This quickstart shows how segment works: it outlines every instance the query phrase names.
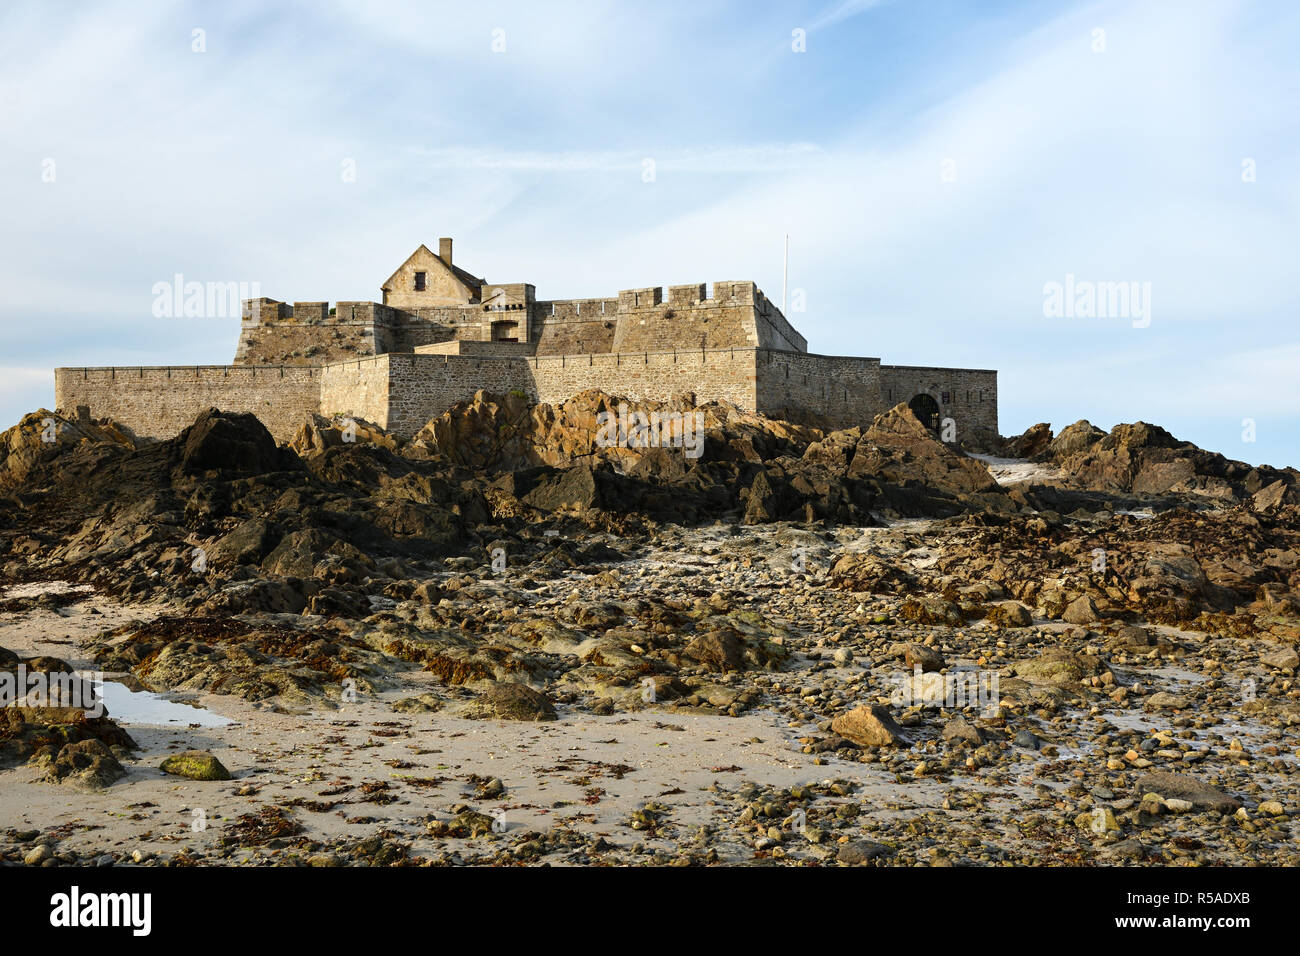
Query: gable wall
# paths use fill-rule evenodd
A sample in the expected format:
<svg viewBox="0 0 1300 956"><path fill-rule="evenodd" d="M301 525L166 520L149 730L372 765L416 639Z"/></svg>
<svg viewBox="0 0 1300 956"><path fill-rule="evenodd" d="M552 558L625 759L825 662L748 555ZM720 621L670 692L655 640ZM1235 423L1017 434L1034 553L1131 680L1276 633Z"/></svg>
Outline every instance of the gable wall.
<svg viewBox="0 0 1300 956"><path fill-rule="evenodd" d="M388 291L384 295L384 304L394 308L403 309L465 304L470 303L474 295L438 257L425 249L421 249L402 265L388 284ZM415 272L426 272L426 289L422 293L414 290Z"/></svg>

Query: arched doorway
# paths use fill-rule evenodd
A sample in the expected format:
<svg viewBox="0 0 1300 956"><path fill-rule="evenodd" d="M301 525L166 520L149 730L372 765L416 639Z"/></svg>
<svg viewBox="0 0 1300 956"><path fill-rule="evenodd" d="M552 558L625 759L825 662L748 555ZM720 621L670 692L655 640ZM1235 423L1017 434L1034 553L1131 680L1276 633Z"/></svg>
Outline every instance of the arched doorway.
<svg viewBox="0 0 1300 956"><path fill-rule="evenodd" d="M930 394L921 393L916 395L908 402L908 406L924 426L937 433L940 425L940 407L938 403Z"/></svg>

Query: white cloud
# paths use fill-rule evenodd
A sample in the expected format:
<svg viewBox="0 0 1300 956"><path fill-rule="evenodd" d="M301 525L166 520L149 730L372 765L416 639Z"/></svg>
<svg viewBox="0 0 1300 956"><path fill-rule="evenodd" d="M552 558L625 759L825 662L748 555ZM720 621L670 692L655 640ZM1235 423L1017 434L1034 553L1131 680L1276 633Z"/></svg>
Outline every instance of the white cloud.
<svg viewBox="0 0 1300 956"><path fill-rule="evenodd" d="M812 32L842 22L881 5L885 0L838 0L840 1L828 7L813 20L808 29Z"/></svg>
<svg viewBox="0 0 1300 956"><path fill-rule="evenodd" d="M707 149L669 149L645 151L516 151L493 148L459 147L413 150L411 162L433 169L482 170L507 170L537 172L615 172L640 171L646 159L653 159L656 170L691 173L763 172L805 169L814 164L823 156L823 151L813 143L790 143Z"/></svg>

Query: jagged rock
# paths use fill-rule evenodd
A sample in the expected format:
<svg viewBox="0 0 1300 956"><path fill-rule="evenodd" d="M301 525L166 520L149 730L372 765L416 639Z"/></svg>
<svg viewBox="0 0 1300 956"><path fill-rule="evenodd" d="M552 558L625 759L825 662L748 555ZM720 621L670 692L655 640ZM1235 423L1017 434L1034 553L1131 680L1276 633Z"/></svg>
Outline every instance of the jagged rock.
<svg viewBox="0 0 1300 956"><path fill-rule="evenodd" d="M399 442L377 425L363 419L341 415L331 418L317 414L311 414L288 443L288 448L304 459L316 457L323 454L329 449L350 444L385 448L395 452L399 447Z"/></svg>
<svg viewBox="0 0 1300 956"><path fill-rule="evenodd" d="M1281 501L1296 478L1295 474L1261 466L1257 469L1178 440L1163 428L1142 422L1118 425L1103 437L1088 422L1080 422L1064 430L1050 445L1046 456L1058 464L1060 476L1052 483L1091 490L1157 495L1174 492L1231 502L1252 494L1261 494L1260 488L1265 482L1285 481L1282 489L1272 490L1259 501L1265 508Z"/></svg>
<svg viewBox="0 0 1300 956"><path fill-rule="evenodd" d="M278 540L278 533L274 525L263 518L257 517L241 522L238 526L206 550L208 562L226 562L234 564L257 564L274 547Z"/></svg>
<svg viewBox="0 0 1300 956"><path fill-rule="evenodd" d="M1105 432L1085 420L1080 420L1062 430L1048 445L1044 452L1039 455L1040 459L1060 462L1070 457L1086 451L1106 436Z"/></svg>
<svg viewBox="0 0 1300 956"><path fill-rule="evenodd" d="M129 428L112 420L71 419L45 408L22 417L18 424L0 434L0 488L18 487L29 481L43 482L54 476L52 471L78 452L101 457L135 449L141 443Z"/></svg>
<svg viewBox="0 0 1300 956"><path fill-rule="evenodd" d="M291 452L278 448L270 433L256 416L248 413L224 412L211 408L200 414L193 424L187 427L176 439L179 456L178 470L181 474L193 476L214 472L231 475L253 475L299 467L299 459Z"/></svg>
<svg viewBox="0 0 1300 956"><path fill-rule="evenodd" d="M538 482L521 500L530 506L543 511L555 511L574 508L582 509L600 506L601 496L595 474L589 466L575 465Z"/></svg>
<svg viewBox="0 0 1300 956"><path fill-rule="evenodd" d="M941 491L957 494L983 492L1000 493L1001 489L983 463L939 442L906 404L900 404L876 418L860 439L847 472L849 478L876 477L893 482L912 480Z"/></svg>
<svg viewBox="0 0 1300 956"><path fill-rule="evenodd" d="M1004 456L1021 459L1034 459L1046 452L1053 441L1053 431L1048 423L1039 423L1032 426L1020 435L1006 440L1004 447Z"/></svg>
<svg viewBox="0 0 1300 956"><path fill-rule="evenodd" d="M1295 503L1300 497L1297 493L1295 484L1279 479L1263 487L1251 496L1251 507L1257 511L1269 511L1276 510L1285 502Z"/></svg>

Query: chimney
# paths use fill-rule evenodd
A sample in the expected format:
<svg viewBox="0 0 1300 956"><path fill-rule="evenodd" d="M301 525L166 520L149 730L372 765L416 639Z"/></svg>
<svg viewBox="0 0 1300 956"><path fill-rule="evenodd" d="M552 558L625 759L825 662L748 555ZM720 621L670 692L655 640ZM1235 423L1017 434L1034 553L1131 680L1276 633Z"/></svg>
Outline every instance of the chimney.
<svg viewBox="0 0 1300 956"><path fill-rule="evenodd" d="M440 238L439 243L439 258L448 266L452 266L452 238Z"/></svg>

